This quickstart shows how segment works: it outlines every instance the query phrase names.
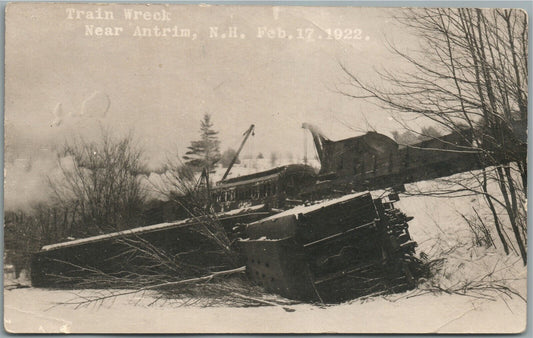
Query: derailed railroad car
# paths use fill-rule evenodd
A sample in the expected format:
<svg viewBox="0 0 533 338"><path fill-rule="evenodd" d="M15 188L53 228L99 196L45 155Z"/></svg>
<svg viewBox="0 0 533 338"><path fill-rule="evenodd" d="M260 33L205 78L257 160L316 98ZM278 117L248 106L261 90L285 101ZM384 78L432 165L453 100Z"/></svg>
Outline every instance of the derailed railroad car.
<svg viewBox="0 0 533 338"><path fill-rule="evenodd" d="M369 132L363 135L336 141L329 140L315 127L306 123L302 126L311 132L321 164L318 181L329 180L329 185L336 189L343 187L347 190L359 191L388 188L422 180L427 180L481 168L477 153L472 146L473 136L472 130L466 129L411 145L401 146L387 136L376 132Z"/></svg>
<svg viewBox="0 0 533 338"><path fill-rule="evenodd" d="M243 237L239 242L246 259L246 266L249 277L267 290L289 298L325 302L337 302L377 292L393 292L415 287L415 278L413 272L416 268L417 261L414 255L416 244L410 237L407 222L411 219L396 209L390 201L385 203L380 199L373 199L369 192L350 195L309 206L300 206L252 223L247 225Z"/></svg>
<svg viewBox="0 0 533 338"><path fill-rule="evenodd" d="M33 287L65 288L88 287L108 287L108 279L99 277L105 276L125 277L131 275L155 275L164 274L165 260L174 260L177 266L196 266L201 271L209 272L210 269L219 270L232 267L235 263L226 256L219 253L220 247L214 242L208 240L202 232L202 221L206 224L217 222L229 235L236 224L246 224L272 215L273 211L266 209L262 204L253 207L216 214L208 214L167 223L158 224L90 237L44 246L40 251L33 254L31 261L31 279ZM177 277L188 278L197 277L184 269L175 272Z"/></svg>
<svg viewBox="0 0 533 338"><path fill-rule="evenodd" d="M399 150L399 156L401 160L401 176L405 183L447 176L457 173L481 168L477 155L472 146L473 133L469 128L458 132L453 133L423 141L412 145L401 147Z"/></svg>
<svg viewBox="0 0 533 338"><path fill-rule="evenodd" d="M229 179L224 181L218 182L211 192L211 201L217 210L229 210L250 205L264 204L272 208L284 208L291 203L302 203L298 200L300 191L302 187L311 186L315 184L317 176L314 169L310 166L302 164L291 164L252 174Z"/></svg>

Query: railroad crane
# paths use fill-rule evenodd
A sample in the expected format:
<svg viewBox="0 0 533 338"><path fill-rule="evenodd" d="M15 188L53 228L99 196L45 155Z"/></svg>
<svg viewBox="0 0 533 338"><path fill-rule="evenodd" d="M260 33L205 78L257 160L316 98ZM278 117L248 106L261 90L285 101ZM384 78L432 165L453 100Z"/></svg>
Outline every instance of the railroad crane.
<svg viewBox="0 0 533 338"><path fill-rule="evenodd" d="M229 165L220 182L224 181L227 177L241 152L246 142L250 135L254 136L254 129L255 127L253 123L243 135L244 136L243 140L240 145L240 146L235 155L232 159Z"/></svg>

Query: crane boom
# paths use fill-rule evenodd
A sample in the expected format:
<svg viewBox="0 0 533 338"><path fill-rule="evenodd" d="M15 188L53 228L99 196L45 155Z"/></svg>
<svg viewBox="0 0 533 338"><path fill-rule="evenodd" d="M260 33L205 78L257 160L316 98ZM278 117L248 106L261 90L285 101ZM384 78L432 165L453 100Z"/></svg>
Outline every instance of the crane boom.
<svg viewBox="0 0 533 338"><path fill-rule="evenodd" d="M232 160L229 165L221 180L221 182L225 180L236 161L242 149L248 138L253 132L255 126L252 124L247 131L243 134L244 138L240 145L240 146Z"/></svg>

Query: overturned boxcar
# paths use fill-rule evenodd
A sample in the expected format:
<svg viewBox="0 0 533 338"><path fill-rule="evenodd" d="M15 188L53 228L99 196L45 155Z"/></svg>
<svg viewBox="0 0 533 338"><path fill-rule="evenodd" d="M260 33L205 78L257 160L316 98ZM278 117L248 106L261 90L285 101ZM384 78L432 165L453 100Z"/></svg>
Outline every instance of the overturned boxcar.
<svg viewBox="0 0 533 338"><path fill-rule="evenodd" d="M407 222L411 219L394 207L393 202L373 198L369 192L345 196L313 205L297 207L249 224L243 230L243 238L239 242L242 251L246 258L246 266L249 277L269 291L280 294L289 298L327 302L336 302L374 293L403 290L414 286L415 281L412 270L416 262L414 255L416 244L409 234Z"/></svg>
<svg viewBox="0 0 533 338"><path fill-rule="evenodd" d="M162 261L179 259L178 263L182 265L198 267L197 274L230 268L236 263L226 256L219 253L220 247L212 241L207 240L202 225L208 226L215 221L231 236L231 229L237 224L246 224L272 215L274 211L266 209L262 204L252 207L234 210L227 212L193 217L174 222L158 224L90 237L44 246L40 251L33 254L31 261L31 279L33 287L66 288L93 287L108 287L108 279L99 280L102 275L114 276L118 278L137 275L156 275L164 273L165 266L161 264ZM178 278L196 277L189 268L175 272Z"/></svg>

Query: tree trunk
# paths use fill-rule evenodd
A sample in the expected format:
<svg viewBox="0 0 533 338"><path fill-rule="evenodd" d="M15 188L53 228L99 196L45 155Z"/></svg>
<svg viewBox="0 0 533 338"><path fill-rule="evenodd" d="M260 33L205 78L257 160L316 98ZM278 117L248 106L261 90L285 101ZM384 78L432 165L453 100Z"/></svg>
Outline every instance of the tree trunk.
<svg viewBox="0 0 533 338"><path fill-rule="evenodd" d="M528 264L527 263L527 252L524 245L516 219L516 215L511 204L505 183L506 179L503 170L501 166L497 167L498 172L500 189L503 195L505 202L506 208L511 224L515 237L524 265ZM510 187L512 185L512 181L508 183L510 183Z"/></svg>

